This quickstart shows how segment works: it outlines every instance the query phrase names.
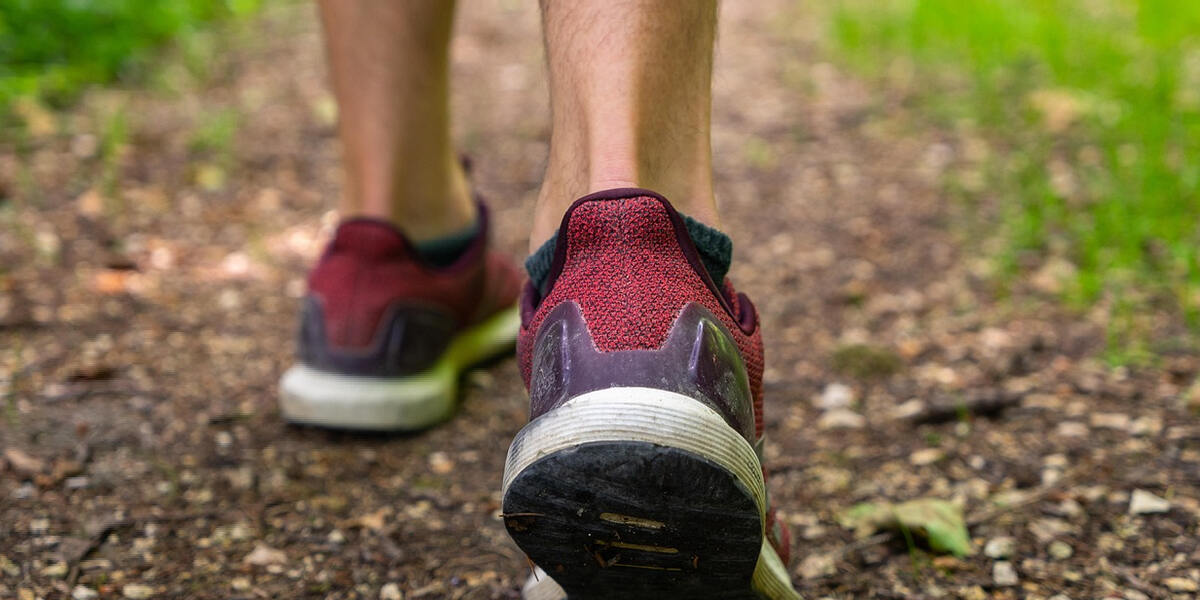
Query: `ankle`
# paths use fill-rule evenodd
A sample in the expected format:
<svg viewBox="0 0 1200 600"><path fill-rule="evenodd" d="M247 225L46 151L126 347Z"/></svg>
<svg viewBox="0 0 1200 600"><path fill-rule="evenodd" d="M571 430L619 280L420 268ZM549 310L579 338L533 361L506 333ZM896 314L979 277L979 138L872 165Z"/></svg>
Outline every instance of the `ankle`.
<svg viewBox="0 0 1200 600"><path fill-rule="evenodd" d="M356 185L349 181L341 207L342 217L364 216L388 221L399 227L412 242L419 243L457 235L475 226L478 219L478 209L461 165L455 160L451 166L425 171L416 168L406 172L393 171L387 179L380 178L374 185Z"/></svg>

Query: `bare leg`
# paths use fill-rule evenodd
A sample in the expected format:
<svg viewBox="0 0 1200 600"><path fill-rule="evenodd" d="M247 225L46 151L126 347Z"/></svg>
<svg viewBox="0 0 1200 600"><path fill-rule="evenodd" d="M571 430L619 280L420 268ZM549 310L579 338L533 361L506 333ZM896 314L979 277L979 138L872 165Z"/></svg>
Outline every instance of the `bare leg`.
<svg viewBox="0 0 1200 600"><path fill-rule="evenodd" d="M617 187L645 187L661 193L683 212L717 228L719 223L712 187L710 130L712 53L716 21L716 0L541 0L549 67L553 120L549 163L537 205L531 239L531 251L553 234L565 209L575 198L594 191Z"/></svg>
<svg viewBox="0 0 1200 600"><path fill-rule="evenodd" d="M452 28L454 2L446 0L320 0L320 7L334 89L340 112L339 134L344 150L345 190L341 206L343 216L363 215L393 220L414 240L421 241L460 231L471 224L475 211L467 183L451 144L448 101L448 46Z"/></svg>

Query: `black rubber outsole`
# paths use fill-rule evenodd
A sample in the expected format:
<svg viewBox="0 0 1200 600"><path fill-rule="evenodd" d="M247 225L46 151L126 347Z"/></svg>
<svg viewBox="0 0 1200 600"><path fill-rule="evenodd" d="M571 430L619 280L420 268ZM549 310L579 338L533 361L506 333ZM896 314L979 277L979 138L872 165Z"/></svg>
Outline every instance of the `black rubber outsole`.
<svg viewBox="0 0 1200 600"><path fill-rule="evenodd" d="M565 590L571 600L617 598L636 600L705 599L753 599L751 581L762 545L762 524L754 498L732 472L696 454L644 442L623 441L588 443L543 457L520 472L506 490L503 503L506 527L521 549Z"/></svg>

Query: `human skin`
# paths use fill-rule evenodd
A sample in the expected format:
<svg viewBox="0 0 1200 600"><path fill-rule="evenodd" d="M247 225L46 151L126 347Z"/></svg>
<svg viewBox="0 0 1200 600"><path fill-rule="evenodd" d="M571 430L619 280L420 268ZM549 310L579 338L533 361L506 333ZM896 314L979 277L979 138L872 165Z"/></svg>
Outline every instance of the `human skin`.
<svg viewBox="0 0 1200 600"><path fill-rule="evenodd" d="M549 157L530 232L531 252L556 231L563 212L576 198L600 190L623 187L645 187L663 194L682 212L715 227L721 226L712 189L710 128L712 59L717 17L716 0L543 0L541 4L549 77L552 128ZM470 192L450 139L448 67L454 3L441 0L319 0L334 88L340 109L340 128L346 184L341 207L344 216L363 215L392 220L416 242L463 230L475 216Z"/></svg>

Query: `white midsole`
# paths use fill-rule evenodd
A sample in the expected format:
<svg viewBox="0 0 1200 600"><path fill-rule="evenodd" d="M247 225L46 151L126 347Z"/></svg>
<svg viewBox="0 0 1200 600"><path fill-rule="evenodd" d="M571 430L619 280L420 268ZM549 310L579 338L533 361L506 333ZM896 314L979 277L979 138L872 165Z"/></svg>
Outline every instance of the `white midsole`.
<svg viewBox="0 0 1200 600"><path fill-rule="evenodd" d="M357 377L325 372L298 363L286 371L281 380L281 410L288 419L296 422L361 429L390 429L398 427L419 427L442 420L454 410L457 372L446 364L415 376L399 379Z"/></svg>
<svg viewBox="0 0 1200 600"><path fill-rule="evenodd" d="M582 394L532 421L518 433L510 446L505 467L502 490L506 491L517 475L535 461L552 453L588 443L610 441L640 441L676 448L701 456L730 471L749 491L759 510L761 522L765 523L766 498L761 466L753 447L714 410L688 396L660 389L637 387L614 387Z"/></svg>
<svg viewBox="0 0 1200 600"><path fill-rule="evenodd" d="M290 421L324 426L366 430L409 430L426 428L452 416L456 406L459 374L468 366L512 347L519 327L519 311L514 307L501 312L456 336L441 358L430 368L420 373L399 377L368 377L332 373L297 364L286 371L280 381L280 405L283 415Z"/></svg>

